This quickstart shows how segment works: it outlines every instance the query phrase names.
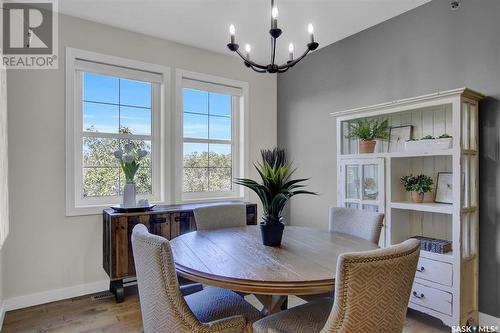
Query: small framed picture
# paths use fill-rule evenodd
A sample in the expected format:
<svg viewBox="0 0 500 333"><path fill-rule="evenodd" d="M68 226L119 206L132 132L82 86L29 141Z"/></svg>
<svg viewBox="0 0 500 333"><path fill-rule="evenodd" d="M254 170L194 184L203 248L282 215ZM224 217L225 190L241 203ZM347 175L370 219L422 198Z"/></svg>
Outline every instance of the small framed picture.
<svg viewBox="0 0 500 333"><path fill-rule="evenodd" d="M390 127L389 137L390 136L388 148L388 152L400 152L405 150L405 142L411 139L412 127L411 125L406 126Z"/></svg>
<svg viewBox="0 0 500 333"><path fill-rule="evenodd" d="M453 174L450 172L439 172L437 178L436 192L434 201L437 203L441 203L452 204L453 202Z"/></svg>

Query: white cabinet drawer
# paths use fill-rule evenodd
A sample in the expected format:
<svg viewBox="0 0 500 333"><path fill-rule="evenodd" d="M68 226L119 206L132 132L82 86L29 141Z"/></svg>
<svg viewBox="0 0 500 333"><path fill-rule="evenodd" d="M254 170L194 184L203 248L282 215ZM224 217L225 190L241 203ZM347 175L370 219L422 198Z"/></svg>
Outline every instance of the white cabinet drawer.
<svg viewBox="0 0 500 333"><path fill-rule="evenodd" d="M448 315L452 315L452 294L433 288L425 286L415 282L413 285L412 290L410 297L410 302Z"/></svg>
<svg viewBox="0 0 500 333"><path fill-rule="evenodd" d="M420 257L417 267L416 278L428 280L436 283L448 286L452 286L452 277L453 275L452 264L433 260L431 259Z"/></svg>

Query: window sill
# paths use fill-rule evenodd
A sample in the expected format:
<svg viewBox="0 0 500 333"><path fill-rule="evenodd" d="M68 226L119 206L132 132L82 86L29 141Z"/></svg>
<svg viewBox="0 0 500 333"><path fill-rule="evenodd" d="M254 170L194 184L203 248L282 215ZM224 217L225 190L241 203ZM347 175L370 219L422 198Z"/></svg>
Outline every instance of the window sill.
<svg viewBox="0 0 500 333"><path fill-rule="evenodd" d="M184 198L179 202L177 203L181 204L197 203L210 202L215 202L236 201L246 201L247 199L246 197L242 196L227 196L225 197L206 197L192 198L186 199L188 198Z"/></svg>
<svg viewBox="0 0 500 333"><path fill-rule="evenodd" d="M120 204L118 203L109 203L107 204L103 204L89 205L73 207L67 207L66 212L66 216L69 217L80 216L101 215L104 209L108 209L113 205ZM165 202L158 202L149 200L151 204L160 205L165 205L169 203Z"/></svg>

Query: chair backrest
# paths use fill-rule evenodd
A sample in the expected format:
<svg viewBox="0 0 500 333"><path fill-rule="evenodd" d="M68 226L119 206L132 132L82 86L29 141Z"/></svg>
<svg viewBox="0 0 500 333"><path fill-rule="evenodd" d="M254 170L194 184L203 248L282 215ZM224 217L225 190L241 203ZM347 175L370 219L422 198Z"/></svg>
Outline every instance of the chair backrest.
<svg viewBox="0 0 500 333"><path fill-rule="evenodd" d="M383 223L384 215L385 214L369 211L349 208L331 207L329 217L329 230L331 231L344 233L359 237L370 241L376 244L378 244Z"/></svg>
<svg viewBox="0 0 500 333"><path fill-rule="evenodd" d="M141 310L145 333L192 332L194 328L202 327L200 323L189 308L180 291L174 265L173 257L169 241L162 237L150 234L144 225L139 224L134 227L132 234L132 245L136 270Z"/></svg>
<svg viewBox="0 0 500 333"><path fill-rule="evenodd" d="M219 205L213 205L196 208L194 209L194 213L197 230L205 230L226 228L233 227L241 227L246 225L246 204L221 204Z"/></svg>
<svg viewBox="0 0 500 333"><path fill-rule="evenodd" d="M420 251L420 244L418 240L411 239L397 245L383 249L354 253L347 253L340 255L337 263L335 299L332 311L321 333L380 332L402 332L405 317Z"/></svg>

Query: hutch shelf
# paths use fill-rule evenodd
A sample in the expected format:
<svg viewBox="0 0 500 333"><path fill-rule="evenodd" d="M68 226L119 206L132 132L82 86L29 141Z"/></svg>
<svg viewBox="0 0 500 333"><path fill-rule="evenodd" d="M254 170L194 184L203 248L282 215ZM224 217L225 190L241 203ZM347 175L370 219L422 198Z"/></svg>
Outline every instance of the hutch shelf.
<svg viewBox="0 0 500 333"><path fill-rule="evenodd" d="M103 212L103 267L110 279L110 290L115 296L117 302L122 302L124 299L124 283L135 281L135 270L131 242L131 236L132 230L135 225L140 223L145 225L151 233L162 236L170 240L182 234L196 230L196 222L194 217L193 210L198 207L209 205L215 203L198 203L196 204L191 204L160 206L156 206L153 210L139 213L117 213L111 209L105 209ZM252 203L246 203L247 225L253 225L257 224L257 205ZM219 202L215 204L223 204Z"/></svg>
<svg viewBox="0 0 500 333"><path fill-rule="evenodd" d="M477 132L478 103L485 96L466 88L452 90L365 107L331 113L336 119L337 141L337 202L339 206L373 210L385 213L385 220L379 245L386 246L399 243L413 236L423 236L452 241L452 251L442 254L422 250L410 299L409 307L438 318L448 326L478 323L478 140ZM389 151L389 140L377 141L374 153L359 154L357 139L348 138L351 122L364 118L369 119L388 120L390 127L410 126L411 139L419 139L428 136L437 137L445 133L453 137L451 148L437 151L430 140L428 147L419 152L407 151L402 143ZM411 174L415 175L424 174L434 179L433 192L425 195L424 203L414 203L409 193L404 190L399 178ZM436 183L439 173L447 173L450 180L446 183L449 203L435 203ZM397 139L406 140L394 135L392 142Z"/></svg>

